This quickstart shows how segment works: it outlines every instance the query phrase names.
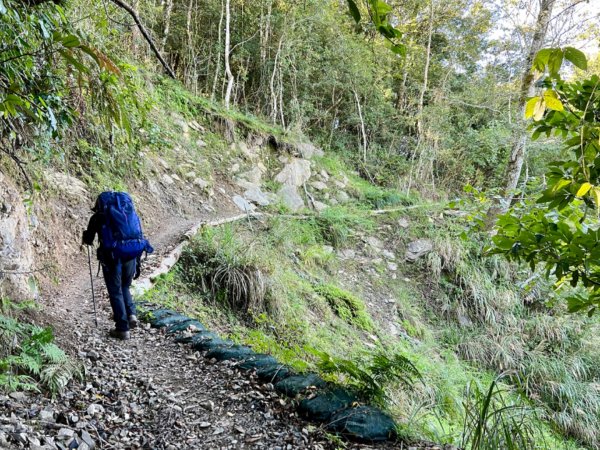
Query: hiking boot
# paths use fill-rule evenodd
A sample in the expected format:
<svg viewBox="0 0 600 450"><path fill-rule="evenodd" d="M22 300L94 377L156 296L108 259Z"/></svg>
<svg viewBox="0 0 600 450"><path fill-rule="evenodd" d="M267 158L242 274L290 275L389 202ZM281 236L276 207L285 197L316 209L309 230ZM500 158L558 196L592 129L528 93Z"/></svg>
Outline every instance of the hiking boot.
<svg viewBox="0 0 600 450"><path fill-rule="evenodd" d="M130 330L137 327L139 323L138 319L136 315L130 315L128 318Z"/></svg>
<svg viewBox="0 0 600 450"><path fill-rule="evenodd" d="M130 338L130 332L128 331L124 331L113 329L111 329L109 333L110 337L121 340L129 340Z"/></svg>

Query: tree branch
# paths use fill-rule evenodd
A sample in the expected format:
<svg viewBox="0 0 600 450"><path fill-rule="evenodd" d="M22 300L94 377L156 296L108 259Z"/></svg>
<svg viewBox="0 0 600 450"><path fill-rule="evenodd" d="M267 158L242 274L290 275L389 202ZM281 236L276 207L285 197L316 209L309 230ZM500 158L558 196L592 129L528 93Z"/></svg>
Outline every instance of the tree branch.
<svg viewBox="0 0 600 450"><path fill-rule="evenodd" d="M142 23L139 17L131 6L124 2L120 0L109 0L113 3L123 9L130 14L133 19L137 25L140 31L148 43L155 55L162 65L167 73L171 78L176 79L175 74L167 62L163 58L153 41L148 32Z"/></svg>

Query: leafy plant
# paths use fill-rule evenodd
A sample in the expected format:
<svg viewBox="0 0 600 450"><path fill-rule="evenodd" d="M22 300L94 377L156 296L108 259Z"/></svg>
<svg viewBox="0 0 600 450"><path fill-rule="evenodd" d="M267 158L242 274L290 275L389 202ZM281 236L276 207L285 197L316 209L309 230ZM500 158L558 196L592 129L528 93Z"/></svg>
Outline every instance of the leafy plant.
<svg viewBox="0 0 600 450"><path fill-rule="evenodd" d="M0 352L0 389L8 391L21 390L38 390L42 387L54 394L61 392L73 378L82 378L84 374L84 368L80 363L70 358L53 342L54 338L51 328L44 328L20 322L13 318L0 314L0 341L2 350Z"/></svg>
<svg viewBox="0 0 600 450"><path fill-rule="evenodd" d="M384 406L390 399L387 390L392 384L399 384L405 388L411 388L416 380L420 380L421 376L419 372L409 359L399 354L389 356L380 350L372 354L365 354L354 360L346 359L333 356L328 353L311 348L306 349L319 358L317 365L322 373L336 376L338 380L358 393L364 400Z"/></svg>
<svg viewBox="0 0 600 450"><path fill-rule="evenodd" d="M509 399L510 391L499 384L504 375L500 375L491 382L488 388L484 391L474 380L468 385L465 395L465 415L461 447L470 450L521 450L545 448L544 442L540 439L541 433L535 420L537 411L518 401L514 402Z"/></svg>

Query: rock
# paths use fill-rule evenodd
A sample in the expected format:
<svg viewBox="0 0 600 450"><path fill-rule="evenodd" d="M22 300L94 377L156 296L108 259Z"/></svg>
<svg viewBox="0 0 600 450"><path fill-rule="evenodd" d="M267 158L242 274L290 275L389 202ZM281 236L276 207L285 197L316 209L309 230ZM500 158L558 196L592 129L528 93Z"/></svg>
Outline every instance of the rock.
<svg viewBox="0 0 600 450"><path fill-rule="evenodd" d="M381 251L381 255L385 258L392 261L396 259L396 257L394 253L386 249L384 249Z"/></svg>
<svg viewBox="0 0 600 450"><path fill-rule="evenodd" d="M184 174L184 175L187 180L193 180L197 178L196 173L194 171L190 171Z"/></svg>
<svg viewBox="0 0 600 450"><path fill-rule="evenodd" d="M19 402L23 402L27 400L28 397L27 396L24 392L13 392L9 394L9 397Z"/></svg>
<svg viewBox="0 0 600 450"><path fill-rule="evenodd" d="M251 183L258 185L260 185L263 175L263 170L258 166L254 166L251 170L244 172L239 175L239 178L243 179Z"/></svg>
<svg viewBox="0 0 600 450"><path fill-rule="evenodd" d="M254 212L256 208L253 204L249 203L245 198L239 195L233 195L232 200L239 209L243 212Z"/></svg>
<svg viewBox="0 0 600 450"><path fill-rule="evenodd" d="M265 195L258 186L254 186L244 192L244 197L248 200L253 202L261 206L268 206L270 203L269 199Z"/></svg>
<svg viewBox="0 0 600 450"><path fill-rule="evenodd" d="M194 186L195 186L201 189L205 189L209 187L210 183L205 180L201 178L197 177L198 178L195 178L193 182Z"/></svg>
<svg viewBox="0 0 600 450"><path fill-rule="evenodd" d="M183 118L183 117L178 114L172 111L171 116L173 120L173 123L180 127L184 135L185 135L189 134L189 126L187 122Z"/></svg>
<svg viewBox="0 0 600 450"><path fill-rule="evenodd" d="M161 178L161 182L165 185L171 185L175 182L174 181L168 174L163 174Z"/></svg>
<svg viewBox="0 0 600 450"><path fill-rule="evenodd" d="M365 240L366 243L371 247L375 249L380 250L382 249L384 245L382 241L377 238L373 236L368 236Z"/></svg>
<svg viewBox="0 0 600 450"><path fill-rule="evenodd" d="M205 132L205 131L204 127L194 120L188 122L189 129L190 128L198 132Z"/></svg>
<svg viewBox="0 0 600 450"><path fill-rule="evenodd" d="M94 449L96 445L94 440L91 436L86 430L82 430L81 433L81 437L82 443L84 443L88 446L90 450Z"/></svg>
<svg viewBox="0 0 600 450"><path fill-rule="evenodd" d="M397 222L399 227L402 228L408 228L410 225L407 218L405 217L400 217Z"/></svg>
<svg viewBox="0 0 600 450"><path fill-rule="evenodd" d="M182 181L180 177L177 174L173 173L172 175L171 173L171 178L176 181L179 182L181 182Z"/></svg>
<svg viewBox="0 0 600 450"><path fill-rule="evenodd" d="M388 262L387 266L389 271L397 271L398 267L398 265L397 264L392 262Z"/></svg>
<svg viewBox="0 0 600 450"><path fill-rule="evenodd" d="M317 147L313 144L309 142L304 142L306 143L301 143L296 145L297 150L299 151L303 158L308 159L315 157L323 157L324 155L323 150Z"/></svg>
<svg viewBox="0 0 600 450"><path fill-rule="evenodd" d="M327 171L323 169L323 170L320 171L319 174L324 181L325 181L329 180L329 176L330 177Z"/></svg>
<svg viewBox="0 0 600 450"><path fill-rule="evenodd" d="M242 141L237 143L237 148L244 156L245 157L250 160L254 160L258 158L260 152L260 148L256 147L252 147L247 144L246 142ZM232 144L233 147L236 144Z"/></svg>
<svg viewBox="0 0 600 450"><path fill-rule="evenodd" d="M283 204L293 212L295 212L299 210L305 206L304 201L298 192L296 187L288 185L284 185L279 191L277 195Z"/></svg>
<svg viewBox="0 0 600 450"><path fill-rule="evenodd" d="M98 361L100 358L100 356L98 352L94 350L92 350L87 353L87 357L92 361Z"/></svg>
<svg viewBox="0 0 600 450"><path fill-rule="evenodd" d="M433 250L433 243L428 239L419 239L410 243L409 243L406 254L406 259L409 261L415 261L424 256Z"/></svg>
<svg viewBox="0 0 600 450"><path fill-rule="evenodd" d="M74 430L73 430L69 428L60 428L57 437L60 440L67 440L72 438L75 434Z"/></svg>
<svg viewBox="0 0 600 450"><path fill-rule="evenodd" d="M42 409L39 414L39 419L43 421L47 421L49 422L54 421L54 410L48 408Z"/></svg>
<svg viewBox="0 0 600 450"><path fill-rule="evenodd" d="M352 249L348 249L343 249L338 252L339 256L344 259L354 259L356 256L356 252Z"/></svg>
<svg viewBox="0 0 600 450"><path fill-rule="evenodd" d="M336 199L337 199L339 203L347 203L350 199L349 195L344 191L341 190L336 193Z"/></svg>
<svg viewBox="0 0 600 450"><path fill-rule="evenodd" d="M29 299L38 296L34 278L28 272L33 269L34 260L27 214L22 199L16 186L0 172L0 271L4 270L18 273L3 273L0 277L0 297L5 297L17 301Z"/></svg>
<svg viewBox="0 0 600 450"><path fill-rule="evenodd" d="M327 184L321 181L314 181L310 183L310 186L319 191L323 191L328 189L328 188Z"/></svg>
<svg viewBox="0 0 600 450"><path fill-rule="evenodd" d="M64 173L52 171L48 171L44 173L46 181L49 185L67 196L79 201L86 202L89 197L89 193L84 182L74 177Z"/></svg>
<svg viewBox="0 0 600 450"><path fill-rule="evenodd" d="M196 145L201 148L205 147L207 146L206 142L201 139L199 139L196 141Z"/></svg>
<svg viewBox="0 0 600 450"><path fill-rule="evenodd" d="M310 163L308 160L296 158L291 158L281 171L275 178L275 180L287 186L297 187L301 186L308 181L311 175Z"/></svg>
<svg viewBox="0 0 600 450"><path fill-rule="evenodd" d="M92 417L96 416L94 415L99 415L104 413L104 408L102 405L93 403L95 404L90 404L87 409L87 414Z"/></svg>
<svg viewBox="0 0 600 450"><path fill-rule="evenodd" d="M329 207L328 205L322 202L318 201L315 200L313 203L314 209L319 212L323 211Z"/></svg>

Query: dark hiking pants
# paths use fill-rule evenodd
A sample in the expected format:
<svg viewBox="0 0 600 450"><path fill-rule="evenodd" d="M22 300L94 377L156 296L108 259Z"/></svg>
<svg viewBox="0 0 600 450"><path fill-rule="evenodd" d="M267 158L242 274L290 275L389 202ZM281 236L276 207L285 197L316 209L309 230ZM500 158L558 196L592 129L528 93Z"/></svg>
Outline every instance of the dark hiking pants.
<svg viewBox="0 0 600 450"><path fill-rule="evenodd" d="M123 262L117 261L111 264L102 264L102 271L109 295L111 305L117 330L122 331L129 331L129 325L128 317L136 314L130 291L130 287L136 270L136 259Z"/></svg>

